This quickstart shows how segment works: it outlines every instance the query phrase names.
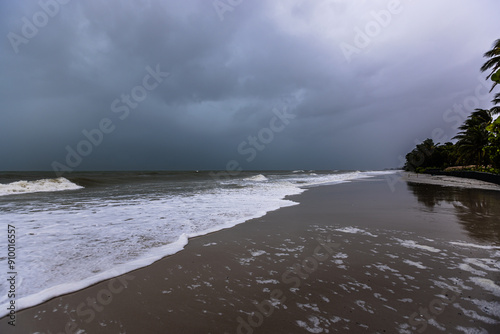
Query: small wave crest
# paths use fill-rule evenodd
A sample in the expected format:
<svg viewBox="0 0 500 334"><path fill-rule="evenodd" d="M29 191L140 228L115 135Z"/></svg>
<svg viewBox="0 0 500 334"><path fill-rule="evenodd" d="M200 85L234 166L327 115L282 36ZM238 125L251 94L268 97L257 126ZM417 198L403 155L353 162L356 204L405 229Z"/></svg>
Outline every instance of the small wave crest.
<svg viewBox="0 0 500 334"><path fill-rule="evenodd" d="M253 181L260 182L269 180L264 176L264 175L260 174L250 177L244 179L246 180L249 181Z"/></svg>
<svg viewBox="0 0 500 334"><path fill-rule="evenodd" d="M14 182L7 184L0 184L0 196L10 195L15 194L32 193L37 192L47 192L79 189L83 187L73 183L63 177L52 179L42 179L34 181L25 181L23 180Z"/></svg>

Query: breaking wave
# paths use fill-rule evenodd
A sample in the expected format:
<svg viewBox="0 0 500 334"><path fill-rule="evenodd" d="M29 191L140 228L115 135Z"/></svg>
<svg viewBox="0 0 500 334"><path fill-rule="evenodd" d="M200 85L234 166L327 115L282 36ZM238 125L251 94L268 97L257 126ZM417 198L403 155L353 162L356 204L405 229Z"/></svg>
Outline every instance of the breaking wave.
<svg viewBox="0 0 500 334"><path fill-rule="evenodd" d="M72 190L84 188L80 186L71 182L64 177L60 177L55 179L42 179L34 181L25 181L23 180L14 182L7 184L0 184L0 196L29 193L40 192L48 192L57 191Z"/></svg>
<svg viewBox="0 0 500 334"><path fill-rule="evenodd" d="M251 177L249 177L244 180L253 181L259 182L266 181L269 179L267 178L263 175L261 174L256 175Z"/></svg>

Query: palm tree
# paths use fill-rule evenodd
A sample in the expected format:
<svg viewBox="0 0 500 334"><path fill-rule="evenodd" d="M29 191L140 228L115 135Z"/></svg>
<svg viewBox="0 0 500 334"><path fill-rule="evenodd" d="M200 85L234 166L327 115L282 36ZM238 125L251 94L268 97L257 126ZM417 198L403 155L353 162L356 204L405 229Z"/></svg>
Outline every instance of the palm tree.
<svg viewBox="0 0 500 334"><path fill-rule="evenodd" d="M500 93L497 93L492 101L492 102L495 106L490 109L491 114L493 115L500 114Z"/></svg>
<svg viewBox="0 0 500 334"><path fill-rule="evenodd" d="M458 157L461 162L465 164L472 164L481 165L486 161L485 148L489 142L489 132L487 128L492 121L491 110L477 109L466 120L463 125L459 127L460 133L452 139L458 139L457 145Z"/></svg>
<svg viewBox="0 0 500 334"><path fill-rule="evenodd" d="M468 129L466 133L457 135L457 136L453 138L460 140L457 143L459 160L466 164L470 164L483 165L485 161L485 152L484 147L486 147L488 143L489 134L487 130L479 126L475 126Z"/></svg>
<svg viewBox="0 0 500 334"><path fill-rule="evenodd" d="M491 71L487 78L488 79L497 71L500 69L500 39L498 39L492 44L492 49L484 53L484 57L489 59L485 62L481 68L481 72L484 72L490 69L491 69ZM498 83L494 82L492 87L490 90L490 93ZM497 95L496 98L498 97Z"/></svg>
<svg viewBox="0 0 500 334"><path fill-rule="evenodd" d="M492 121L491 111L490 110L480 109L475 109L475 110L465 121L463 125L459 127L460 130L465 131L469 128L475 126L483 126L485 129Z"/></svg>
<svg viewBox="0 0 500 334"><path fill-rule="evenodd" d="M484 72L488 70L492 70L486 78L489 79L496 73L500 73L500 39L498 39L492 44L492 49L484 53L484 57L489 59L485 62L481 68L481 72ZM492 115L500 114L500 106L496 106L500 104L500 93L497 93L492 101L494 107L490 110ZM490 92L495 88L498 83L497 81L493 81L493 84L490 90Z"/></svg>

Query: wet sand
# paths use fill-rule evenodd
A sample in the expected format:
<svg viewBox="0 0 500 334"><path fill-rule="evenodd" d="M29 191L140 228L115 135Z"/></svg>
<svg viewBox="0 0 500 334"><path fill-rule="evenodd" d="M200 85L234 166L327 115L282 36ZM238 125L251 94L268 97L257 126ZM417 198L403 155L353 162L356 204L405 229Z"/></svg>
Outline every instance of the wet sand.
<svg viewBox="0 0 500 334"><path fill-rule="evenodd" d="M438 175L420 174L408 172L403 172L399 174L404 181L418 183L432 184L446 186L451 186L463 188L470 188L490 190L495 190L500 191L500 185L496 184L473 179L463 178L450 176Z"/></svg>
<svg viewBox="0 0 500 334"><path fill-rule="evenodd" d="M6 317L0 320L0 333L338 333L498 333L500 325L500 192L491 190L449 187L420 183L395 182L382 177L308 189L305 193L289 198L301 204L269 213L265 216L231 228L191 240L184 250L148 266L112 280L105 281L83 290L57 298L35 307L18 312L15 327L7 325Z"/></svg>

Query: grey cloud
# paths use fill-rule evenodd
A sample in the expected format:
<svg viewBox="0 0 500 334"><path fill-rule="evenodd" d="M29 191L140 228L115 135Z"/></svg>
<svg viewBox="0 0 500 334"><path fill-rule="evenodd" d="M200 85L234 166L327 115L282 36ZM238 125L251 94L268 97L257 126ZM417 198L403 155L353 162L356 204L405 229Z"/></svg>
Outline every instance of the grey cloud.
<svg viewBox="0 0 500 334"><path fill-rule="evenodd" d="M231 11L225 12L221 21L211 1L178 1L140 0L120 1L72 1L60 6L59 12L15 53L7 37L10 31L21 35L22 17L30 19L40 8L37 0L0 4L1 34L5 37L0 46L1 64L0 93L3 109L0 115L0 170L50 170L52 161L64 162L67 146L75 147L84 137L81 130L97 128L101 119L110 118L115 128L76 169L224 169L228 160L237 160L246 169L372 169L400 166L399 157L411 149L415 141L430 137L434 129L439 128L451 139L456 129L442 117L446 110L474 95L484 52L498 36L500 25L496 17L500 7L497 1L465 2L401 1L401 11L348 62L341 49L341 43L355 44L356 28L362 29L375 18L372 13L387 9L389 1L243 1ZM238 145L268 126L274 109L285 107L296 116L250 163L238 151ZM122 120L111 108L112 102L142 83L147 67L158 66L171 74ZM294 102L282 102L285 96L295 96ZM479 106L488 107L489 99L482 99Z"/></svg>

